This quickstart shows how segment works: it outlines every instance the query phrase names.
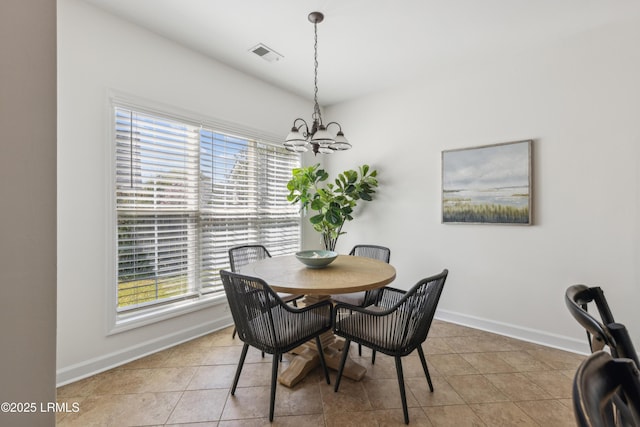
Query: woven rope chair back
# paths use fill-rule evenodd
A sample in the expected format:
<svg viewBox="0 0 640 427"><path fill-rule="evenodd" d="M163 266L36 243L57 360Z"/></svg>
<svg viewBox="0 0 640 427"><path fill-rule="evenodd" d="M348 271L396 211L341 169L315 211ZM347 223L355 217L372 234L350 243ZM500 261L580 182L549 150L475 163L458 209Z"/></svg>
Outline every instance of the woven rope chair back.
<svg viewBox="0 0 640 427"><path fill-rule="evenodd" d="M379 260L384 262L389 263L390 259L390 249L386 247L374 245L355 245L349 254L349 255L356 256L366 257Z"/></svg>
<svg viewBox="0 0 640 427"><path fill-rule="evenodd" d="M388 341L398 351L402 353L408 353L425 341L435 313L444 285L448 273L446 269L442 273L422 280L412 287L397 303L395 327L388 331Z"/></svg>
<svg viewBox="0 0 640 427"><path fill-rule="evenodd" d="M272 257L269 252L263 245L244 245L231 248L229 251L230 266L232 272L238 272L239 268L247 264Z"/></svg>
<svg viewBox="0 0 640 427"><path fill-rule="evenodd" d="M273 290L261 279L227 273L224 269L220 274L227 297L229 305L236 327L239 338L244 342L265 352L272 354L279 350L279 342L274 323L278 323L284 304Z"/></svg>
<svg viewBox="0 0 640 427"><path fill-rule="evenodd" d="M365 257L374 259L388 263L390 262L390 249L386 247L375 245L361 245L355 245L348 255ZM360 304L364 306L368 306L374 304L378 301L382 288L372 290L365 292L364 299ZM341 301L339 297L336 300Z"/></svg>

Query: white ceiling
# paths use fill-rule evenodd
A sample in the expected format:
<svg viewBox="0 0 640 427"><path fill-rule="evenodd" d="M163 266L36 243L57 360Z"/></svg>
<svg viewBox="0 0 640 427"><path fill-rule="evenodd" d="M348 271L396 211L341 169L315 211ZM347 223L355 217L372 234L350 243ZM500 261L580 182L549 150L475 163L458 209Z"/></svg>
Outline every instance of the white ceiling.
<svg viewBox="0 0 640 427"><path fill-rule="evenodd" d="M325 21L318 25L319 73L319 103L328 106L394 85L420 75L428 76L430 70L473 56L512 52L623 20L640 16L640 0L233 0L84 0L176 42L242 71L307 98L313 98L313 26L307 19L308 13L317 10L325 14ZM281 61L270 63L250 52L250 48L261 42L284 56Z"/></svg>

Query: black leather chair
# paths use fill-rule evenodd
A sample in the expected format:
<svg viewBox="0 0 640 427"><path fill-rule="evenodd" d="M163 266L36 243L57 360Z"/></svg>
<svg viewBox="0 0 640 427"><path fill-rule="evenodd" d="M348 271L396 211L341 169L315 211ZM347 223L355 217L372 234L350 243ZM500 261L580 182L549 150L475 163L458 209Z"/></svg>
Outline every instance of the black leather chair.
<svg viewBox="0 0 640 427"><path fill-rule="evenodd" d="M243 245L241 246L237 246L232 248L228 251L231 271L237 273L239 268L247 264L271 257L270 253L264 245ZM297 300L303 298L305 295L298 295L282 293L277 293L285 303L292 302L294 306L297 306ZM231 337L235 337L236 333L235 327Z"/></svg>
<svg viewBox="0 0 640 427"><path fill-rule="evenodd" d="M382 288L375 307L364 307L342 303L336 304L334 308L334 333L346 339L334 391L338 391L344 367L351 341L361 344L374 350L394 357L403 408L405 424L409 422L401 358L417 349L430 390L434 390L421 344L426 340L448 272L445 268L442 273L421 280L409 290L405 291L389 287Z"/></svg>
<svg viewBox="0 0 640 427"><path fill-rule="evenodd" d="M587 427L640 426L640 373L632 360L626 359L613 358L606 351L597 351L584 360L575 374L573 388L573 404L577 425L581 427Z"/></svg>
<svg viewBox="0 0 640 427"><path fill-rule="evenodd" d="M330 381L319 336L332 328L332 303L327 300L302 308L293 307L287 304L261 279L222 270L220 274L239 337L244 343L231 391L231 396L235 393L249 345L273 355L269 420L273 421L278 365L281 355L310 340L315 338L326 381L330 385Z"/></svg>
<svg viewBox="0 0 640 427"><path fill-rule="evenodd" d="M637 366L640 366L637 354L626 327L622 324L616 323L603 292L600 287L588 287L581 284L569 286L565 293L565 303L571 314L585 329L591 351L596 352L607 346L614 358L627 358L633 360ZM597 320L588 310L588 303L594 303L600 316L601 321Z"/></svg>

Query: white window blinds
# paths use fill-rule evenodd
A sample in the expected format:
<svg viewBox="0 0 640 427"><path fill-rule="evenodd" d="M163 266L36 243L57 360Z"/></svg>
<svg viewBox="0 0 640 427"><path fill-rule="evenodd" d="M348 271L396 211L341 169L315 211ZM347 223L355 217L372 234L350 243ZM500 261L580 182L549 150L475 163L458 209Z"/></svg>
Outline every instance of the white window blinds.
<svg viewBox="0 0 640 427"><path fill-rule="evenodd" d="M218 271L229 267L228 249L236 245L256 243L265 245L273 255L289 254L299 249L300 233L300 218L297 207L288 204L286 185L293 168L300 166L300 157L274 145L224 133L212 128L118 106L115 110L116 160L116 203L118 222L118 279L117 290L118 310L123 311L223 292Z"/></svg>

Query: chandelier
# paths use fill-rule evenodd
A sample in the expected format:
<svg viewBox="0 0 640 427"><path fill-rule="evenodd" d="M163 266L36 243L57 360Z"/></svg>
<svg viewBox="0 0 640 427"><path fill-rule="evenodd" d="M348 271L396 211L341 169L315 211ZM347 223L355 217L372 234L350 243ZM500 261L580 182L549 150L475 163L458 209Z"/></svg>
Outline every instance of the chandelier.
<svg viewBox="0 0 640 427"><path fill-rule="evenodd" d="M323 22L324 16L321 12L313 12L308 15L308 20L314 24L314 111L312 115L312 123L311 128L303 118L296 118L290 131L285 140L284 146L287 150L297 152L306 152L311 148L315 156L318 153L329 154L335 151L347 150L351 148L351 145L345 137L340 124L336 122L331 122L325 125L323 124L320 108L318 102L318 73L317 24ZM327 129L331 126L337 126L338 130L335 136Z"/></svg>

